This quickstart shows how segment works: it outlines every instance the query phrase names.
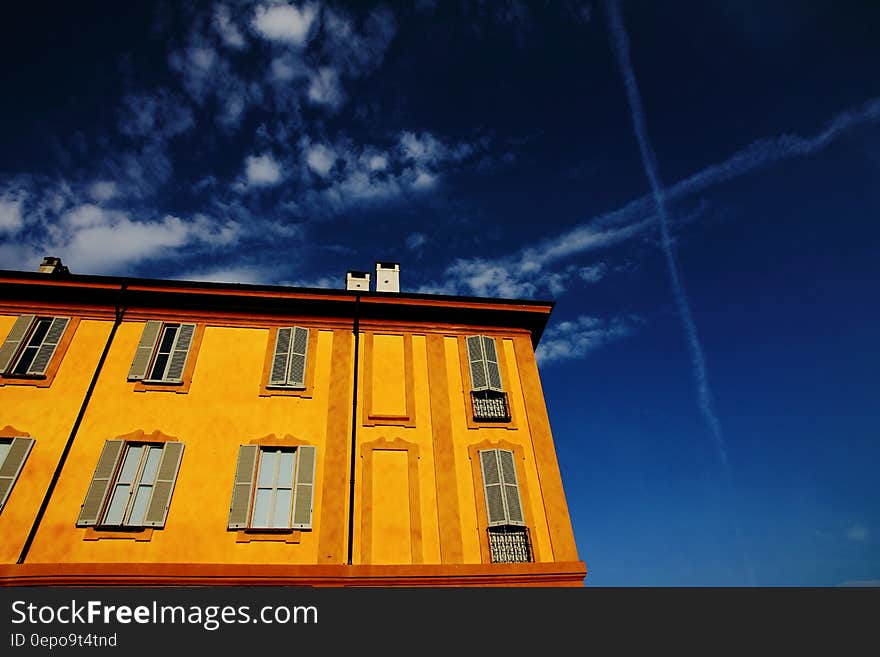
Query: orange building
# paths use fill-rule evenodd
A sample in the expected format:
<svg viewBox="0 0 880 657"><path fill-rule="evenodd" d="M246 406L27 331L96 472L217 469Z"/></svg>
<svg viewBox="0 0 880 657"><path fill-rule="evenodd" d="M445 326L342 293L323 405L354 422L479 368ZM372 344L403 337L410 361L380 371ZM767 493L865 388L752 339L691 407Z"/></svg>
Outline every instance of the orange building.
<svg viewBox="0 0 880 657"><path fill-rule="evenodd" d="M38 273L0 271L0 581L5 585L322 585L343 586L582 585L587 570L577 553L534 353L552 307L552 303L399 293L397 265L379 262L375 290L370 290L370 275L350 271L345 290L150 280L70 274L57 259L46 258Z"/></svg>

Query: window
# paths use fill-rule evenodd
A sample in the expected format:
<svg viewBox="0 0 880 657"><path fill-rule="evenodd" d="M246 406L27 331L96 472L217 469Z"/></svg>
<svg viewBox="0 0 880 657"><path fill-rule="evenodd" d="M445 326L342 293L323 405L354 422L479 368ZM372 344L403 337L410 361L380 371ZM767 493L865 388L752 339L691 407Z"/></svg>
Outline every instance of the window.
<svg viewBox="0 0 880 657"><path fill-rule="evenodd" d="M466 338L468 360L471 377L471 397L474 420L508 422L511 418L507 397L504 391L498 359L495 339L487 336L470 336Z"/></svg>
<svg viewBox="0 0 880 657"><path fill-rule="evenodd" d="M32 315L22 315L16 321L0 350L0 372L7 377L46 377L49 367L71 318L61 317L39 317Z"/></svg>
<svg viewBox="0 0 880 657"><path fill-rule="evenodd" d="M13 438L0 439L0 511L2 511L35 441L30 438L17 437Z"/></svg>
<svg viewBox="0 0 880 657"><path fill-rule="evenodd" d="M502 449L480 450L479 453L488 523L487 528L491 562L528 562L532 560L528 529L525 524L516 471L514 455L512 451Z"/></svg>
<svg viewBox="0 0 880 657"><path fill-rule="evenodd" d="M304 389L306 385L306 367L309 337L309 330L300 326L278 328L275 344L270 377L268 387L273 388L281 388Z"/></svg>
<svg viewBox="0 0 880 657"><path fill-rule="evenodd" d="M311 529L316 459L316 448L312 446L284 447L249 445L242 445L239 450L228 522L228 529L276 530Z"/></svg>
<svg viewBox="0 0 880 657"><path fill-rule="evenodd" d="M128 376L128 381L142 381L146 383L182 383L185 369L195 333L196 325L187 323L168 323L153 320L147 321L140 339Z"/></svg>
<svg viewBox="0 0 880 657"><path fill-rule="evenodd" d="M92 526L104 528L127 528L164 527L184 448L182 442L149 443L108 440L104 445L91 483L82 506L77 526Z"/></svg>

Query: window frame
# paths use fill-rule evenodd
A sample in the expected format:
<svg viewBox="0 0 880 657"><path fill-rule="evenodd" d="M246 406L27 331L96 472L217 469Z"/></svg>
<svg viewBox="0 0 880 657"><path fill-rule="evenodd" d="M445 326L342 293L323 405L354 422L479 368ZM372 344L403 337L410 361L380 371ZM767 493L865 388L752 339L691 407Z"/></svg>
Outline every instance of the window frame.
<svg viewBox="0 0 880 657"><path fill-rule="evenodd" d="M305 385L301 388L271 384L271 376L279 330L286 328L293 328L295 325L282 325L269 327L259 393L259 397L280 396L289 396L309 399L314 396L315 382L315 376L319 335L319 330L313 326L308 328L308 342L305 367ZM300 328L307 327L296 325Z"/></svg>
<svg viewBox="0 0 880 657"><path fill-rule="evenodd" d="M226 530L239 532L237 542L249 542L253 540L281 540L292 543L299 543L301 532L311 532L314 527L318 488L317 484L318 462L317 447L309 442L287 435L283 438L277 438L274 433L261 439L253 440L246 444L240 444L233 479L232 491ZM259 470L264 452L286 452L294 452L289 521L287 527L254 526L254 519L256 508L256 498L259 487ZM308 522L296 522L297 500L301 492L299 487L310 487L309 500ZM300 467L303 448L312 450L311 472L301 480L302 473ZM247 487L246 510L246 522L239 520L240 504L243 502L238 489L243 486ZM242 458L247 458L247 449L256 450L252 465L243 464ZM305 481L309 477L311 482ZM277 487L271 490L277 491Z"/></svg>
<svg viewBox="0 0 880 657"><path fill-rule="evenodd" d="M6 368L0 372L0 387L11 385L22 385L42 388L51 387L81 319L80 318L46 313L47 314L21 314L16 319L16 323L22 318L32 318L25 334L12 354ZM43 373L27 374L17 374L13 371L19 364L24 351L28 348L27 343L31 340L39 320L67 320L47 363ZM0 344L5 345L15 329L15 322ZM36 358L42 348L47 345L45 336L37 350Z"/></svg>
<svg viewBox="0 0 880 657"><path fill-rule="evenodd" d="M532 501L526 473L525 451L521 445L505 440L496 441L484 440L480 442L468 445L468 456L471 466L474 500L477 513L477 530L482 563L501 563L492 561L492 555L489 539L489 531L502 527L527 529L530 550L531 562L541 562L541 547L539 543L539 533L543 536L540 523L537 523L532 510ZM488 450L500 450L512 452L523 519L523 525L490 525L488 515L480 452ZM540 499L537 508L541 508Z"/></svg>
<svg viewBox="0 0 880 657"><path fill-rule="evenodd" d="M502 428L508 430L516 430L518 426L517 412L514 403L512 392L515 388L516 381L512 378L505 347L505 335L478 334L458 335L457 340L463 407L468 429L472 430L484 428ZM484 391L474 391L472 387L471 366L467 344L467 338L477 336L485 338L492 338L495 342L495 349L502 387L506 384L511 390L493 391L489 394L503 394L508 414L507 419L482 419L474 413L474 393L484 394Z"/></svg>
<svg viewBox="0 0 880 657"><path fill-rule="evenodd" d="M134 392L144 392L151 391L184 394L189 392L205 329L205 323L190 321L186 318L175 319L146 319L141 330L126 380L133 385ZM163 377L167 377L169 367L175 351L179 343L180 328L188 324L193 327L186 359L181 374L181 381L147 378L152 375L166 327L171 325L177 325L177 332L164 368ZM143 377L133 376L132 371L140 349L147 348L143 345L144 333L149 327L149 322L156 322L160 325L157 338L151 349L149 359L145 368Z"/></svg>
<svg viewBox="0 0 880 657"><path fill-rule="evenodd" d="M0 480L8 479L9 483L5 490L0 486L0 515L6 506L25 467L36 441L26 432L22 432L8 425L0 431L0 444L8 444L9 448L5 452L0 459ZM7 462L10 454L17 448L18 462L11 464Z"/></svg>
<svg viewBox="0 0 880 657"><path fill-rule="evenodd" d="M154 490L164 447L164 443L157 443L134 441L126 441L118 458L116 469L110 481L107 496L95 527L102 530L133 530L145 528L142 517L140 523L131 524L130 518L135 506L140 488L144 485L142 477L151 454L156 453L152 450L158 450L156 465L152 480L149 484L149 491L146 504L144 505L143 514L145 516ZM111 511L118 488L125 485L129 486L128 498L125 502L120 522L116 523L108 522L108 516ZM146 448L138 458L138 462L130 482L120 483L120 478L132 448Z"/></svg>
<svg viewBox="0 0 880 657"><path fill-rule="evenodd" d="M149 434L140 430L104 441L84 496L75 525L86 530L83 540L99 540L103 538L134 538L138 540L150 540L154 529L164 529L179 477L186 443L156 430ZM145 507L141 524L107 524L107 515L129 448L141 445L147 445L161 448L151 489ZM134 492L130 490L123 518L128 519L130 506L134 501ZM164 499L164 508L153 506L159 487L160 501ZM131 481L139 480L143 462L139 462L137 477ZM150 519L150 512L157 514Z"/></svg>

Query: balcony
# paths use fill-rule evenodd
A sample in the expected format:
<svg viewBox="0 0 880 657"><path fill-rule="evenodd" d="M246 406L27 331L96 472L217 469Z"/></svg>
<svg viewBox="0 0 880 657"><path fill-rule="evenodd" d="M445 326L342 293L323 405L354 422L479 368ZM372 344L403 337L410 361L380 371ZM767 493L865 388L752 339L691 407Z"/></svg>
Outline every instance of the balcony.
<svg viewBox="0 0 880 657"><path fill-rule="evenodd" d="M471 393L473 406L473 416L475 421L504 422L509 422L511 419L507 396L505 392L491 391L480 391Z"/></svg>
<svg viewBox="0 0 880 657"><path fill-rule="evenodd" d="M491 527L487 529L491 559L491 563L525 563L533 561L528 527L508 526Z"/></svg>

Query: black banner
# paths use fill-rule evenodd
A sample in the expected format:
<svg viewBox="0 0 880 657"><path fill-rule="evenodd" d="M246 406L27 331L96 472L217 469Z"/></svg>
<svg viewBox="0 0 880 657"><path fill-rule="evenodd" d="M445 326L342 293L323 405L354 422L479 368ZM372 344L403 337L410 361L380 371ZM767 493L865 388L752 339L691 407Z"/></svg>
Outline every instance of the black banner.
<svg viewBox="0 0 880 657"><path fill-rule="evenodd" d="M552 653L597 649L600 645L617 649L666 645L703 645L707 647L791 647L794 642L816 647L816 640L829 640L836 651L861 644L863 636L873 646L877 636L871 636L880 606L880 589L395 589L258 587L186 588L0 588L0 654L7 655L36 651L64 654L70 650L175 654L195 645L200 650L268 650L274 648L338 650L393 647L394 651L470 653L487 651Z"/></svg>

